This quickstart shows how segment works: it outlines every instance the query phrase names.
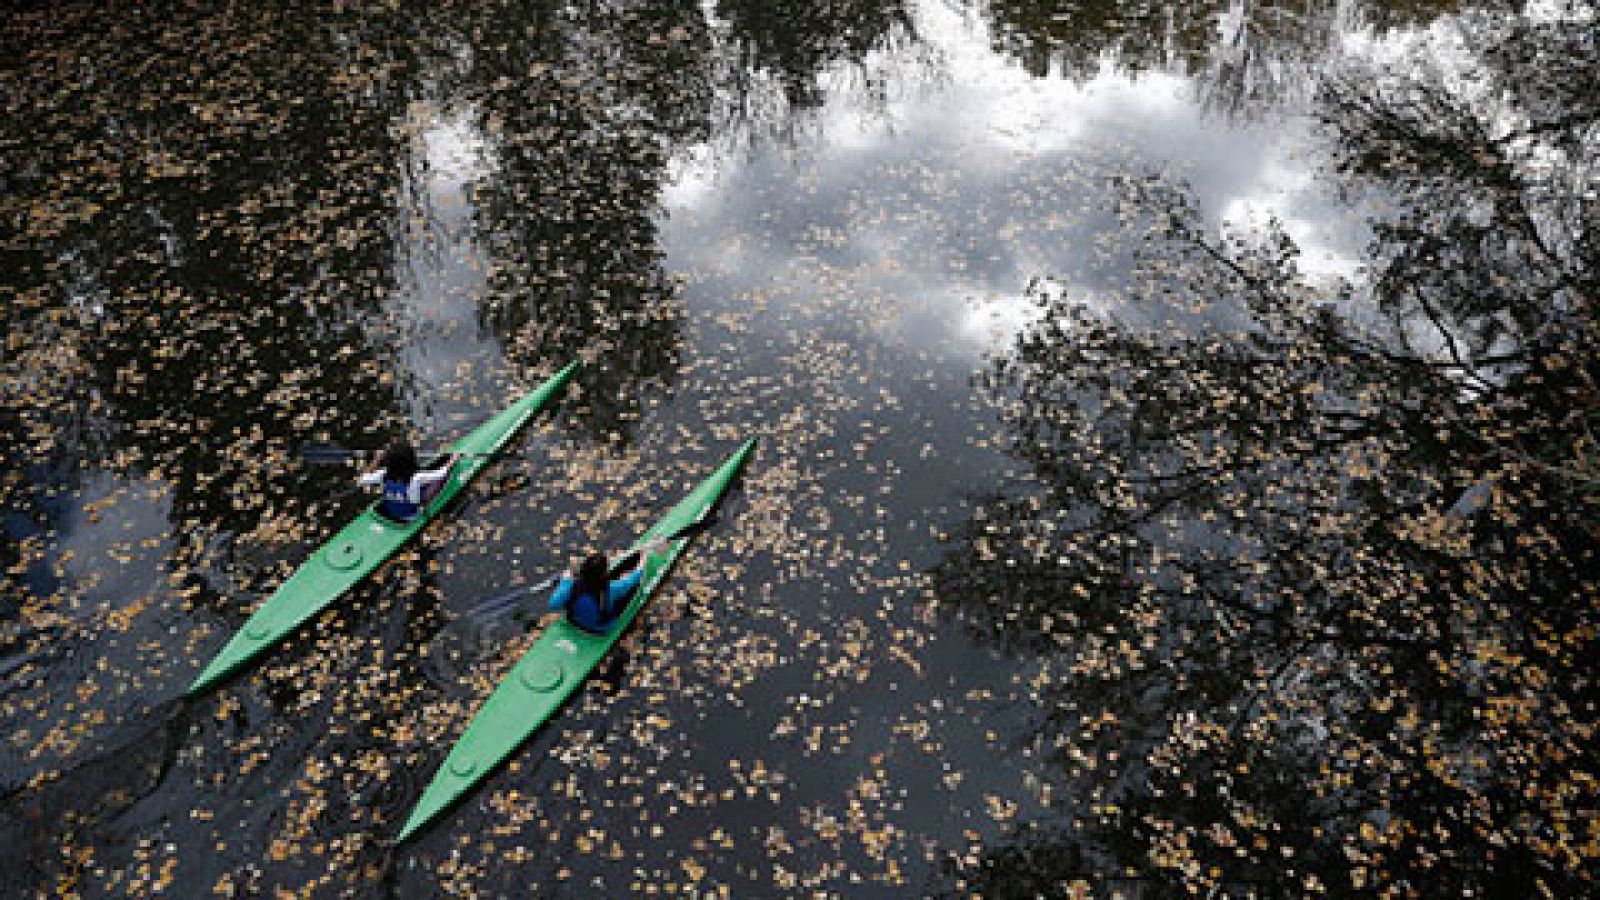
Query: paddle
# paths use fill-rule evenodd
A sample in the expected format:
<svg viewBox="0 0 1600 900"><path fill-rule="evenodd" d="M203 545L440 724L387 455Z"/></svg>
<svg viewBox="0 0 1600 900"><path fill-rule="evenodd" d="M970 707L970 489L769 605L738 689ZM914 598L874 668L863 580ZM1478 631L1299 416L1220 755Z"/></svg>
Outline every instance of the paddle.
<svg viewBox="0 0 1600 900"><path fill-rule="evenodd" d="M553 589L564 575L559 574L550 576L532 585L522 587L484 600L472 607L464 614L464 618L491 618L500 616L524 597L541 593ZM662 538L666 543L693 536L708 530L719 522L718 512L713 508L706 516ZM614 580L638 566L643 549L634 551L619 559L611 566L609 577Z"/></svg>
<svg viewBox="0 0 1600 900"><path fill-rule="evenodd" d="M371 454L346 448L334 443L306 443L299 449L302 457L308 464L339 464L367 459ZM491 458L497 454L481 453L459 454L464 458Z"/></svg>
<svg viewBox="0 0 1600 900"><path fill-rule="evenodd" d="M364 456L364 455L335 444L327 443L307 443L300 448L300 454L307 463L314 464L338 464L350 462Z"/></svg>

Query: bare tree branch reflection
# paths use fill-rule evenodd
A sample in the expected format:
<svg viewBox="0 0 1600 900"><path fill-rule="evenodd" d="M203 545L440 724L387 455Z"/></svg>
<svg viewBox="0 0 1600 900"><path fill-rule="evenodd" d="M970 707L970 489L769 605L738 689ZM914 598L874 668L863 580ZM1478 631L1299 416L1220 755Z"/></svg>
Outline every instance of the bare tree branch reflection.
<svg viewBox="0 0 1600 900"><path fill-rule="evenodd" d="M1013 451L1032 466L1038 490L991 500L972 520L939 574L939 595L984 639L1040 659L1041 743L1060 764L1072 826L998 852L963 877L987 894L1059 879L1126 871L1173 890L1275 893L1395 891L1586 894L1598 859L1585 813L1597 804L1592 734L1597 620L1595 499L1600 477L1596 296L1595 173L1600 108L1594 32L1578 11L1561 20L1475 13L1454 23L1482 66L1474 85L1447 79L1419 48L1411 66L1351 70L1324 86L1320 107L1352 195L1381 188L1394 200L1376 224L1370 295L1310 286L1296 270L1297 249L1282 234L1209 236L1183 192L1149 181L1127 185L1152 252L1137 302L1183 308L1212 324L1134 328L1058 293L1036 292L1042 315L985 379L1005 405Z"/></svg>

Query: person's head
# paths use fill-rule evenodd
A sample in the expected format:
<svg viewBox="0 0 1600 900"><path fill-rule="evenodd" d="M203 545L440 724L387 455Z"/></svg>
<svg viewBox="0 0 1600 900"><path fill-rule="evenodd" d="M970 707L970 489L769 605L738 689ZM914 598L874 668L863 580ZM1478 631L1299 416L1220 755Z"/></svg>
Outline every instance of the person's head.
<svg viewBox="0 0 1600 900"><path fill-rule="evenodd" d="M609 585L608 560L605 554L597 551L587 556L579 565L576 579L579 592L605 598Z"/></svg>
<svg viewBox="0 0 1600 900"><path fill-rule="evenodd" d="M408 481L418 470L417 456L414 449L407 441L397 440L386 449L382 461L385 479L393 481Z"/></svg>

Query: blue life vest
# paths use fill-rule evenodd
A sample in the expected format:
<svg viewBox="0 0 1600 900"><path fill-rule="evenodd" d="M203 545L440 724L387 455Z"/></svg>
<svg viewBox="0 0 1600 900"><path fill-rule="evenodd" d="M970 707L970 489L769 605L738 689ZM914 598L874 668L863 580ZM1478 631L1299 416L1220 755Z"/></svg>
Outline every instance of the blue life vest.
<svg viewBox="0 0 1600 900"><path fill-rule="evenodd" d="M587 593L576 593L571 599L567 611L569 621L587 631L598 633L605 631L615 616L606 614L599 598Z"/></svg>
<svg viewBox="0 0 1600 900"><path fill-rule="evenodd" d="M384 479L383 484L383 498L380 505L380 511L386 516L396 521L405 522L415 517L419 510L419 505L409 500L410 489L409 480L392 480Z"/></svg>

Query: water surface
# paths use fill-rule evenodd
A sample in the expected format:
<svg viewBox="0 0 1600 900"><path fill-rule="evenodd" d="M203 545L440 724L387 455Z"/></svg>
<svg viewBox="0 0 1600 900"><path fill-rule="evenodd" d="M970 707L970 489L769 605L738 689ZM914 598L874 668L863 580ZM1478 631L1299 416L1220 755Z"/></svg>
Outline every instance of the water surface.
<svg viewBox="0 0 1600 900"><path fill-rule="evenodd" d="M390 6L377 10L106 10L85 6L18 13L3 29L22 62L6 71L3 406L4 673L0 840L18 859L22 892L418 894L709 892L867 896L966 890L962 875L1028 828L1074 828L1096 797L1064 797L1040 728L1058 712L1051 661L1004 638L1025 603L994 621L949 569L999 497L1037 496L1039 476L982 375L1041 319L1041 289L1127 323L1187 330L1242 325L1239 309L1191 310L1153 291L1140 184L1178 185L1207 230L1276 226L1294 242L1308 284L1362 283L1370 196L1352 199L1318 174L1326 148L1308 113L1318 72L1437 15L1341 5L1265 16L1238 4L1078 11L1017 4L851 2L779 16L765 4ZM471 615L484 598L556 573L587 546L619 547L752 433L762 444L738 495L641 617L608 691L592 685L473 796L404 849L387 841L476 707L535 634ZM311 440L370 450L395 435L439 447L572 358L586 366L556 412L531 427L458 512L311 626L215 693L185 703L181 690L272 587L366 502L348 469L304 465L296 450Z"/></svg>

